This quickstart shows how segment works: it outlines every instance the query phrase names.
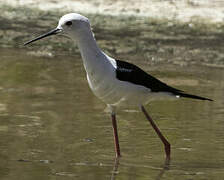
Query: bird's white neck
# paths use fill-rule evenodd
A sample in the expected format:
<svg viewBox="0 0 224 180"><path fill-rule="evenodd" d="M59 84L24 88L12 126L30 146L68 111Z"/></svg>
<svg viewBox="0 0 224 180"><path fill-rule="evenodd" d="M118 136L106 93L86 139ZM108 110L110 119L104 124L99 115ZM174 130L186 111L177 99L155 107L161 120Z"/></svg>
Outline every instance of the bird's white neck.
<svg viewBox="0 0 224 180"><path fill-rule="evenodd" d="M105 55L104 54L100 49L97 44L92 32L91 29L85 29L81 31L77 37L76 35L76 41L80 50L84 65L85 69L87 72L93 69L96 70L99 68L103 68L99 66L102 66L104 63L101 61L106 61Z"/></svg>

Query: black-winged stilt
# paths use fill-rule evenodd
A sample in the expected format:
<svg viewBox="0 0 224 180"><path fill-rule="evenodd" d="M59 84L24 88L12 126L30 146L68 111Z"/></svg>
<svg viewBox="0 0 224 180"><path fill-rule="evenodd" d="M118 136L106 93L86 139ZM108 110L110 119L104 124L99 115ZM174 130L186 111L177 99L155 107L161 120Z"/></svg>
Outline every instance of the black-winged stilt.
<svg viewBox="0 0 224 180"><path fill-rule="evenodd" d="M165 147L166 159L170 160L170 144L153 121L145 109L143 105L148 103L151 100L162 96L166 97L181 98L181 97L212 101L211 99L185 93L178 89L171 87L150 75L148 74L138 67L130 63L113 59L100 50L93 35L89 21L87 18L79 14L73 13L64 15L60 19L58 25L55 29L49 32L27 42L24 44L26 45L45 37L62 33L73 39L77 43L80 50L89 85L94 94L103 101L110 107L113 128L116 158L121 156L117 129L116 116L116 107L125 106L139 106L144 114L163 143Z"/></svg>

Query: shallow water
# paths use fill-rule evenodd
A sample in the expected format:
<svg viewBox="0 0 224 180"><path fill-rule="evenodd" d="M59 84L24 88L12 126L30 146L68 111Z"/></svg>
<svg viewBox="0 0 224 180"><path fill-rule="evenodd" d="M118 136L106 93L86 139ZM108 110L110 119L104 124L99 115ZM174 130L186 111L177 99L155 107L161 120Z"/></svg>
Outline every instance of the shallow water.
<svg viewBox="0 0 224 180"><path fill-rule="evenodd" d="M26 55L26 51L7 49L1 49L0 80L0 179L8 180L17 179L43 179L78 179L82 180L91 179L99 180L104 179L165 179L169 180L180 179L215 180L224 179L224 107L223 93L224 89L224 73L223 69L212 68L196 66L184 67L163 64L159 66L149 67L145 61L138 61L134 62L155 76L176 87L191 93L212 98L215 102L206 102L187 99L183 99L176 101L156 101L146 106L152 117L170 142L172 146L172 159L169 167L164 168L164 151L161 143L141 112L124 110L117 115L122 156L118 164L114 163L114 154L112 130L110 118L105 109L105 105L93 95L88 86L80 57L73 57L62 55L55 58L38 57Z"/></svg>

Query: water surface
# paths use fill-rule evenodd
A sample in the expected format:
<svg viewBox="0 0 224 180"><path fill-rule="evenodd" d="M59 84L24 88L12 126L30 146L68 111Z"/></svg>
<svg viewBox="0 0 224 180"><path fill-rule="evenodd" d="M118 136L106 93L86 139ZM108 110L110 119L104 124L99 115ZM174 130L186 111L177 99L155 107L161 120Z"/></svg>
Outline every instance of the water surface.
<svg viewBox="0 0 224 180"><path fill-rule="evenodd" d="M26 55L26 51L7 49L1 49L0 80L0 179L8 180L19 179L27 180L70 179L91 180L112 179L164 179L168 180L181 179L187 180L192 179L215 180L224 179L224 107L223 93L224 89L224 73L223 69L196 66L184 67L163 64L151 67L144 61L140 60L133 62L155 76L171 85L191 93L212 98L215 102L206 102L187 99L183 99L176 101L156 101L146 106L152 117L170 142L172 146L172 159L169 167L164 169L164 151L160 141L140 111L136 110L128 110L120 111L117 117L118 123L122 156L118 164L114 163L114 154L112 130L109 114L105 110L105 105L93 95L88 86L80 56L74 56L60 55L54 58L38 57Z"/></svg>

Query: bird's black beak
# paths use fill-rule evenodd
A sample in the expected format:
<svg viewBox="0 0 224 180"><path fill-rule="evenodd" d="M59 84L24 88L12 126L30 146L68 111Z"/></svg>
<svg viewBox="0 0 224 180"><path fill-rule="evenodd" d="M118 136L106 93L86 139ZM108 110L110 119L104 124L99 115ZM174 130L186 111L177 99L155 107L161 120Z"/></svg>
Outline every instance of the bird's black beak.
<svg viewBox="0 0 224 180"><path fill-rule="evenodd" d="M61 32L62 30L57 28L55 29L54 29L50 31L49 32L39 36L23 44L26 45L27 45L35 41L39 40L48 36L55 35Z"/></svg>

